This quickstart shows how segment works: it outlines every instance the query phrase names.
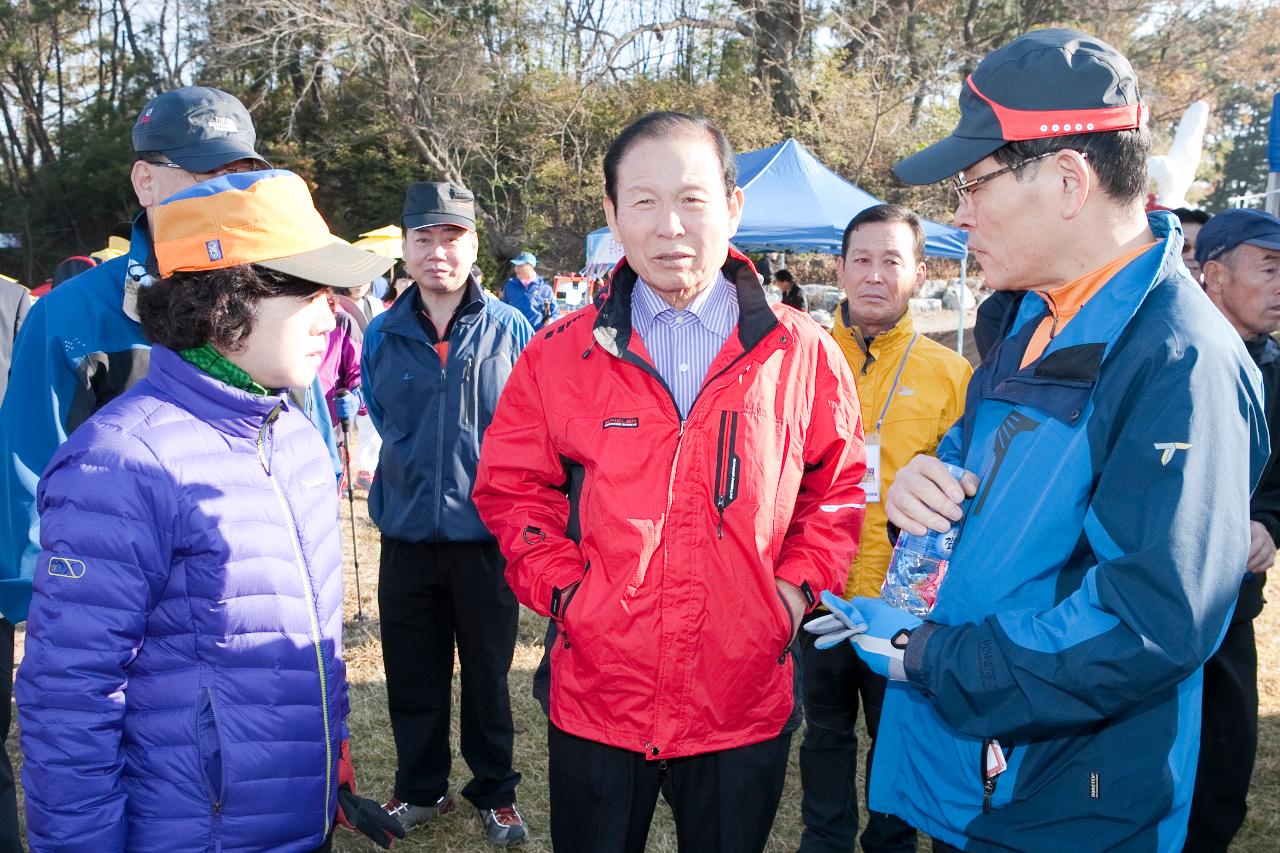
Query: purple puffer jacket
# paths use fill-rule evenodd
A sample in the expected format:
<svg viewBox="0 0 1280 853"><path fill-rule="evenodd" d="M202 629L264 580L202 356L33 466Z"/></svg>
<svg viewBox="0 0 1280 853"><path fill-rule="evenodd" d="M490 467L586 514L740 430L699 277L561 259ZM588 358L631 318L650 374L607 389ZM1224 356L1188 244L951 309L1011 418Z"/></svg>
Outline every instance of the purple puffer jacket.
<svg viewBox="0 0 1280 853"><path fill-rule="evenodd" d="M147 378L85 422L55 454L38 489L43 550L36 567L25 654L17 679L28 837L31 851L311 851L323 844L336 810L337 764L348 705L341 649L342 587L338 508L328 453L314 426L282 396L258 397L226 386L157 345Z"/></svg>

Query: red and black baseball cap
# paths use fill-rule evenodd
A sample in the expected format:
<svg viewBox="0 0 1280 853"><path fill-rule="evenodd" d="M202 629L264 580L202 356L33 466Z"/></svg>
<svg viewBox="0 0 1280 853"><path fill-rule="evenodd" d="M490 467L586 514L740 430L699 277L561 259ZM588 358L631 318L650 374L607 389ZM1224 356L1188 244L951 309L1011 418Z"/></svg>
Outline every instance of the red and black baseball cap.
<svg viewBox="0 0 1280 853"><path fill-rule="evenodd" d="M1142 126L1145 114L1134 69L1123 55L1107 43L1079 31L1051 28L1031 31L987 55L966 80L959 97L960 121L951 135L896 164L893 172L905 183L918 185L939 182L975 164L1010 142L1086 133L1134 129Z"/></svg>

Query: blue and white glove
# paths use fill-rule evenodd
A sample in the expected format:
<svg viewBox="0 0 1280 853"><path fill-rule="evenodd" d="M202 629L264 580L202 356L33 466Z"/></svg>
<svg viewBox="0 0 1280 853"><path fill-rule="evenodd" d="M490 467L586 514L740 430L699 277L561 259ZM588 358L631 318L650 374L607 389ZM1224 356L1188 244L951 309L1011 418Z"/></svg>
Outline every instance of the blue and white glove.
<svg viewBox="0 0 1280 853"><path fill-rule="evenodd" d="M866 664L876 673L892 680L906 680L903 657L911 632L923 623L918 617L887 604L878 598L857 597L847 602L827 590L822 593L822 602L832 614L813 621L805 626L808 631L819 636L815 644L819 649L826 649L848 640Z"/></svg>
<svg viewBox="0 0 1280 853"><path fill-rule="evenodd" d="M361 399L358 389L348 389L347 393L336 396L334 402L339 422L350 423L356 416L361 406Z"/></svg>

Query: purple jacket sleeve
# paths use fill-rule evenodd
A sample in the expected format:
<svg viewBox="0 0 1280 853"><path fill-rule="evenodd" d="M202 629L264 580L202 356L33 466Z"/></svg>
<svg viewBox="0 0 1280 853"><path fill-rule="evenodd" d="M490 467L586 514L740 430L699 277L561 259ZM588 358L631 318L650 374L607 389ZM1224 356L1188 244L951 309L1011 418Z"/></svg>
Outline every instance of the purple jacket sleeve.
<svg viewBox="0 0 1280 853"><path fill-rule="evenodd" d="M89 422L55 455L38 490L42 551L36 563L24 658L14 687L19 710L28 838L31 851L117 851L127 846L126 796L121 779L124 760L121 746L129 668L142 644L148 618L163 590L169 575L176 504L174 484L151 452L117 428Z"/></svg>

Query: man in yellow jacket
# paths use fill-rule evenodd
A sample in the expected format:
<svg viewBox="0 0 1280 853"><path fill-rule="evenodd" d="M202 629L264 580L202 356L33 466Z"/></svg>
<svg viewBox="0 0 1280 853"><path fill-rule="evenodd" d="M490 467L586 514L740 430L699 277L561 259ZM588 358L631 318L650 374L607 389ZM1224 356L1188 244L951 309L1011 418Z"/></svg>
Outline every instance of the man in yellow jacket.
<svg viewBox="0 0 1280 853"><path fill-rule="evenodd" d="M847 225L836 278L846 296L837 309L833 333L855 376L866 438L867 472L863 484L868 499L860 546L851 566L845 596L879 596L892 553L881 496L886 493L898 468L918 454L932 454L944 433L960 417L972 368L961 355L916 332L907 303L925 279L924 232L919 216L902 206L885 204L863 210ZM856 788L857 738L854 728L861 699L871 743L867 760L868 779L886 681L863 664L848 643L819 653L813 646L813 636L802 630L803 693L806 730L800 753L804 828L800 853L854 850L859 823ZM865 853L916 850L915 830L892 815L872 812L860 842Z"/></svg>

